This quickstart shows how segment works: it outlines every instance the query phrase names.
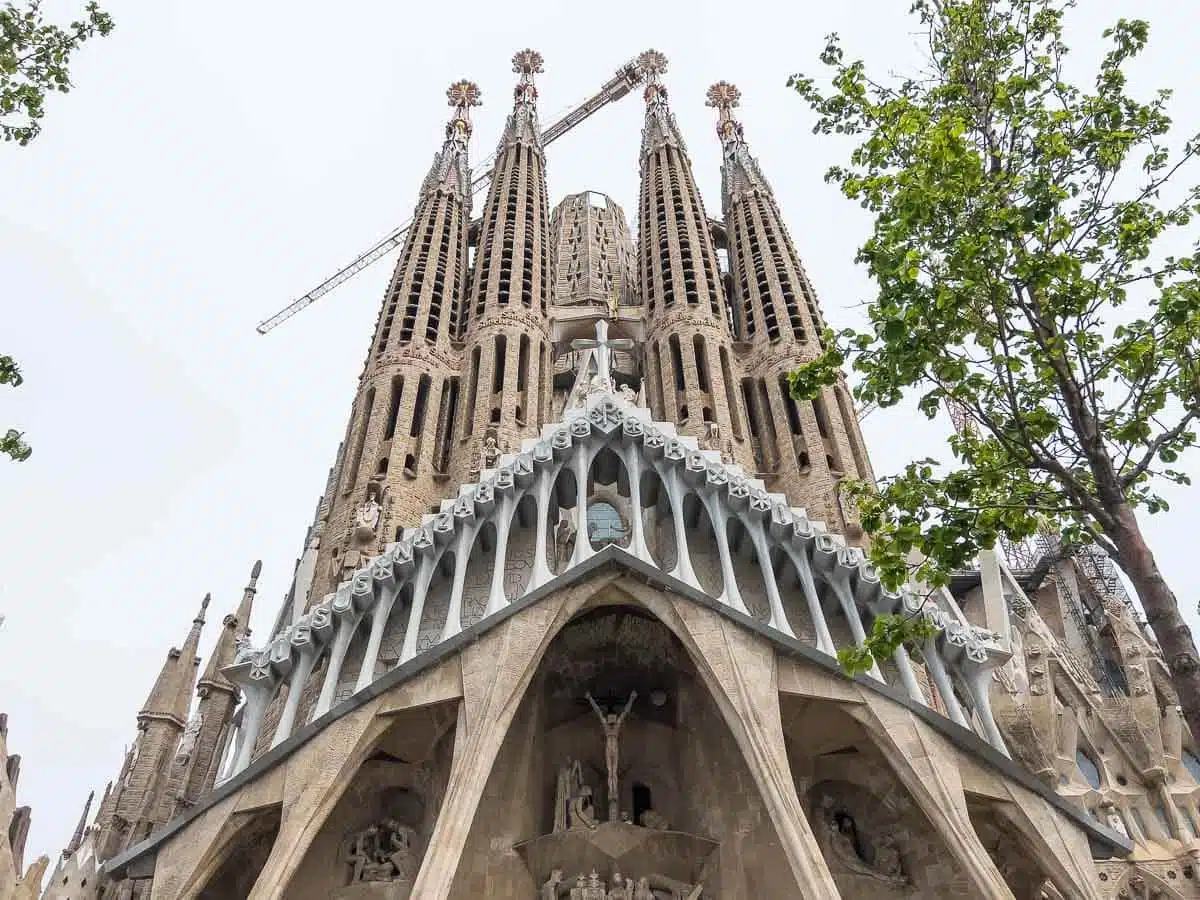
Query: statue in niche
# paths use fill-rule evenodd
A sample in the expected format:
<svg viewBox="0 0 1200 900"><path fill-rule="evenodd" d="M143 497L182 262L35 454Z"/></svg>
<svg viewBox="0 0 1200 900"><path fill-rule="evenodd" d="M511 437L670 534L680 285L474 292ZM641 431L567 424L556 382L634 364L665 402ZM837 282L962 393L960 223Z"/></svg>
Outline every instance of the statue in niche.
<svg viewBox="0 0 1200 900"><path fill-rule="evenodd" d="M865 853L855 820L849 813L842 809L836 808L833 798L826 796L822 802L831 851L847 869L856 874L864 875L891 883L900 884L908 882L902 871L899 852L890 837L886 837L878 843L870 862Z"/></svg>
<svg viewBox="0 0 1200 900"><path fill-rule="evenodd" d="M569 562L574 552L575 542L577 538L577 530L571 513L560 510L559 515L559 520L555 527L554 537L555 565L556 571L561 573Z"/></svg>
<svg viewBox="0 0 1200 900"><path fill-rule="evenodd" d="M631 405L636 405L637 401L637 394L628 384L622 384L618 391L621 398Z"/></svg>
<svg viewBox="0 0 1200 900"><path fill-rule="evenodd" d="M394 882L411 883L416 877L419 862L416 852L416 834L415 830L392 819L386 819L376 825L372 825L352 836L348 841L347 860L352 868L351 883L370 882Z"/></svg>
<svg viewBox="0 0 1200 900"><path fill-rule="evenodd" d="M177 752L177 758L181 759L189 757L194 750L199 733L203 724L203 715L198 712L188 723L181 737L179 746Z"/></svg>
<svg viewBox="0 0 1200 900"><path fill-rule="evenodd" d="M365 499L356 512L354 536L361 541L369 541L374 539L381 518L382 510L381 500L383 487L383 476L377 475L371 478L367 485Z"/></svg>
<svg viewBox="0 0 1200 900"><path fill-rule="evenodd" d="M633 895L633 900L656 900L655 894L649 885L649 878L643 877L638 880L635 891Z"/></svg>
<svg viewBox="0 0 1200 900"><path fill-rule="evenodd" d="M720 429L718 423L714 421L704 421L703 447L707 450L720 450Z"/></svg>
<svg viewBox="0 0 1200 900"><path fill-rule="evenodd" d="M607 772L608 806L608 821L615 822L619 820L619 792L618 785L619 731L637 696L637 692L633 690L620 715L603 711L588 691L586 697L599 718L603 729L605 741L605 756Z"/></svg>
<svg viewBox="0 0 1200 900"><path fill-rule="evenodd" d="M491 469L495 468L499 461L502 452L494 435L488 435L484 440L481 450L481 469Z"/></svg>
<svg viewBox="0 0 1200 900"><path fill-rule="evenodd" d="M539 900L558 900L559 894L559 886L564 883L562 868L556 868L552 870L549 878L541 887Z"/></svg>

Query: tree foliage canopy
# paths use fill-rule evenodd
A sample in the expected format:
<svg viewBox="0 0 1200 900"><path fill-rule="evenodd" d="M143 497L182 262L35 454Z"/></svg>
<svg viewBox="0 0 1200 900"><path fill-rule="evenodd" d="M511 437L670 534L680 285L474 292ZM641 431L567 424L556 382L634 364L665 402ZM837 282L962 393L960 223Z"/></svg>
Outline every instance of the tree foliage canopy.
<svg viewBox="0 0 1200 900"><path fill-rule="evenodd" d="M68 92L71 87L68 70L71 55L91 37L108 35L114 27L111 17L100 9L96 2L89 2L85 8L86 18L73 22L65 28L43 22L40 0L29 0L19 6L7 1L0 8L0 132L5 140L26 145L40 134L46 96L50 92Z"/></svg>
<svg viewBox="0 0 1200 900"><path fill-rule="evenodd" d="M29 0L20 6L6 1L0 8L0 133L5 141L12 141L21 146L27 145L40 133L46 95L50 92L69 92L71 84L67 70L71 55L87 40L96 35L108 35L114 27L111 17L99 9L97 2L89 2L85 8L86 19L72 23L66 28L44 23L40 0ZM27 460L33 452L19 431L9 428L0 438L0 453L16 461ZM18 386L24 381L19 368L13 357L0 355L0 385Z"/></svg>
<svg viewBox="0 0 1200 900"><path fill-rule="evenodd" d="M1138 529L1133 510L1163 511L1162 484L1189 482L1176 461L1196 443L1195 420L1200 414L1200 256L1194 242L1184 255L1165 255L1162 240L1188 227L1199 208L1200 191L1175 184L1200 147L1195 138L1170 148L1169 90L1139 101L1127 90L1127 66L1147 47L1149 24L1123 18L1105 32L1106 49L1089 87L1073 84L1065 74L1064 14L1075 4L1061 0L917 0L912 7L928 39L927 70L909 78L876 79L861 61L848 61L835 34L820 57L832 78L829 89L800 74L789 81L817 114L816 134L850 135L857 143L847 162L826 176L874 216L873 232L858 253L878 290L868 306L870 330L828 334L825 354L791 375L794 395L808 398L852 359L859 399L887 407L912 394L930 419L946 404L961 421L949 448L955 463L919 459L873 490L860 485L857 494L874 561L891 588L912 577L935 587L1003 536L1017 541L1049 528L1067 547L1095 541L1130 575L1165 651L1170 651L1159 624L1185 636L1191 658L1172 661L1195 669L1195 648ZM1167 597L1175 618L1162 618Z"/></svg>

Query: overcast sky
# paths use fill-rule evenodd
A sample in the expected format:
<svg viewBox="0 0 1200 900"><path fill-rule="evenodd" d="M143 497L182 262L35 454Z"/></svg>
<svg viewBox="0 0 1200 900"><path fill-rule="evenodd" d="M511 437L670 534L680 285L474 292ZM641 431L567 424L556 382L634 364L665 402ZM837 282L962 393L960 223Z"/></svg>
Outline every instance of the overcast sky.
<svg viewBox="0 0 1200 900"><path fill-rule="evenodd" d="M474 159L490 155L511 102L511 53L528 45L544 53L547 71L539 79L543 121L592 94L625 61L652 46L670 57L667 82L710 215L720 216L719 151L703 92L721 78L742 88L745 133L775 191L832 325L856 323L870 284L851 260L869 222L821 178L845 148L811 136L812 115L784 83L792 71L813 70L826 33L836 30L877 68L911 68L916 51L908 0L848 0L829 4L768 2L440 3L106 0L118 27L73 64L74 92L49 99L45 133L30 148L0 147L0 350L20 360L28 383L0 395L0 428L21 427L35 448L29 462L0 466L0 710L9 712L10 749L24 756L18 801L34 808L27 858L61 850L88 792L116 776L137 714L170 645L181 643L203 594L214 594L202 652L206 653L224 614L235 606L254 559L265 561L253 623L258 641L267 637L344 426L391 263L380 264L265 338L253 326L344 264L408 216L447 119L444 88L462 76L479 82L485 105L475 113ZM1200 130L1192 11L1168 0L1088 0L1072 19L1080 65L1091 59L1102 26L1134 10L1153 22L1152 55L1137 68L1136 86L1180 86L1173 110L1183 132ZM552 202L583 189L604 191L635 215L642 102L635 93L553 145L547 165ZM879 411L864 424L877 472L889 474L915 455L944 454L948 422L929 423L907 411ZM1192 620L1200 581L1193 562L1200 512L1181 502L1146 525L1162 566ZM77 5L52 0L47 12L67 20Z"/></svg>

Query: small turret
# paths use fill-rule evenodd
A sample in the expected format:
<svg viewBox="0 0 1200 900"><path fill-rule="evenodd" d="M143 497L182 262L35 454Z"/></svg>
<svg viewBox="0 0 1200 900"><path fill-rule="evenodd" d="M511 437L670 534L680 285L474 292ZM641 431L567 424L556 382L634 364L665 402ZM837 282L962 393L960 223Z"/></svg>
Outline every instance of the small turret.
<svg viewBox="0 0 1200 900"><path fill-rule="evenodd" d="M186 723L192 688L199 661L197 654L201 630L205 622L204 616L211 598L207 593L181 649L172 647L144 706L139 714L139 722L156 718L169 718L182 728Z"/></svg>
<svg viewBox="0 0 1200 900"><path fill-rule="evenodd" d="M79 850L80 846L82 845L89 815L94 797L94 790L89 794L79 821L75 830L70 840L64 849L62 855L64 859L68 858Z"/></svg>

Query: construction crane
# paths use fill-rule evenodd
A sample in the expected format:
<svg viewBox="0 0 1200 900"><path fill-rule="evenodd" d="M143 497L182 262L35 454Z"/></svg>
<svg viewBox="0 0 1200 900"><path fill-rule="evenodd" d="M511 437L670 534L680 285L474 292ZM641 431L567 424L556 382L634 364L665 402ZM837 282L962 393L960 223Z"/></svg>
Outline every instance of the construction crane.
<svg viewBox="0 0 1200 900"><path fill-rule="evenodd" d="M257 326L258 333L265 335L319 299L401 246L412 223L411 218L336 273ZM543 146L549 145L604 107L626 96L643 80L645 75L639 60L635 59L620 67L612 78L603 85L597 93L569 110L541 131ZM487 170L472 181L471 191L472 197L488 184L494 171L495 153L483 163Z"/></svg>

